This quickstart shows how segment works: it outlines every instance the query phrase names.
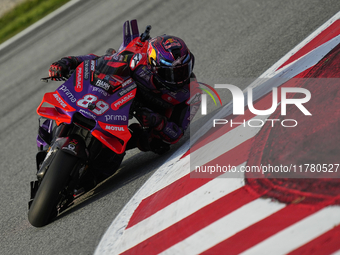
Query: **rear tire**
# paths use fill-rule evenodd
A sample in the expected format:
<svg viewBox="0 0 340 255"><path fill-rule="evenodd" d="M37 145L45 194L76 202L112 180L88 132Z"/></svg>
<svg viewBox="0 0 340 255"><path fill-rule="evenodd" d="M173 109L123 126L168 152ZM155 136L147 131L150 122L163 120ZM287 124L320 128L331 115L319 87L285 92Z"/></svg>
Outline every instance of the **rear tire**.
<svg viewBox="0 0 340 255"><path fill-rule="evenodd" d="M49 167L38 189L30 208L28 212L28 219L31 224L35 227L42 227L50 223L53 218L57 215L57 206L61 198L60 193L65 187L69 180L70 175L73 169L79 160L79 159L59 149L53 161Z"/></svg>

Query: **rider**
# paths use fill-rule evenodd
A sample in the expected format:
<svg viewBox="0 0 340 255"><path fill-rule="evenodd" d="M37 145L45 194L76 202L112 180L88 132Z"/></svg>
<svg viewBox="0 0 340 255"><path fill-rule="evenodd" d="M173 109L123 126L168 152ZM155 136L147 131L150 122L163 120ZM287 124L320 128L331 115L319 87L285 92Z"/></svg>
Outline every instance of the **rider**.
<svg viewBox="0 0 340 255"><path fill-rule="evenodd" d="M137 93L131 108L139 122L142 124L143 128L138 124L133 124L129 126L132 136L127 145L127 150L132 148L137 147L142 151L152 151L156 153L161 154L169 150L171 144L175 144L182 137L190 122L196 113L200 104L200 100L195 96L190 99L190 89L198 87L194 73L192 72L194 64L194 56L189 50L183 40L175 36L163 35L148 40L148 48L147 53L134 53L127 50L123 50L118 53L114 49L109 49L104 56L98 56L91 54L83 56L75 56L65 57L51 65L49 71L49 76L56 80L66 76L82 62L86 60L96 60L97 69L101 70L99 76L104 77L110 84L110 75L119 74L125 76L131 76L137 85Z"/></svg>

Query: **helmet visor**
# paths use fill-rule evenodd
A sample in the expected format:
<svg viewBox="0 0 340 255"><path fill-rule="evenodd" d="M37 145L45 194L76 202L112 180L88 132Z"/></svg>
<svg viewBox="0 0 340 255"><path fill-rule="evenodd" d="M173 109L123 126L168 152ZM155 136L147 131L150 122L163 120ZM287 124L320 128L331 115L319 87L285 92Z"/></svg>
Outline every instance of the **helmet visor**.
<svg viewBox="0 0 340 255"><path fill-rule="evenodd" d="M183 64L179 66L171 67L173 66L164 66L156 67L157 73L158 76L164 81L168 83L175 84L181 83L186 81L190 76L192 72L192 61L188 61L190 62Z"/></svg>

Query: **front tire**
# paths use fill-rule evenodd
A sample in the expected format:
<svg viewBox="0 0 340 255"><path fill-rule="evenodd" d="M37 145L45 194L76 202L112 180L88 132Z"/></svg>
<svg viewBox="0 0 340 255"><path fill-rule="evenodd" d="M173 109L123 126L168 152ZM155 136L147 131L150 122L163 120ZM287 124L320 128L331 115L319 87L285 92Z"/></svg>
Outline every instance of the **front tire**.
<svg viewBox="0 0 340 255"><path fill-rule="evenodd" d="M38 189L30 208L28 212L28 219L31 224L35 227L42 227L50 223L53 218L57 215L57 206L61 198L60 194L63 190L69 181L70 175L73 169L79 160L79 159L59 149L53 161L49 167Z"/></svg>

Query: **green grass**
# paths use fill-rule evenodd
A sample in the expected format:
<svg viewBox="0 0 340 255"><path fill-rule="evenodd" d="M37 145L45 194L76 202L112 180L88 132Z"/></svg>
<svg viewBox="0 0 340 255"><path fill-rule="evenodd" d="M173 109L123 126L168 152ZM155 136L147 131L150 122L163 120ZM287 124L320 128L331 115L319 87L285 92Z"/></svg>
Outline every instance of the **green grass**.
<svg viewBox="0 0 340 255"><path fill-rule="evenodd" d="M37 21L58 8L70 0L28 0L20 4L12 10L6 13L0 20L0 44L26 28Z"/></svg>

